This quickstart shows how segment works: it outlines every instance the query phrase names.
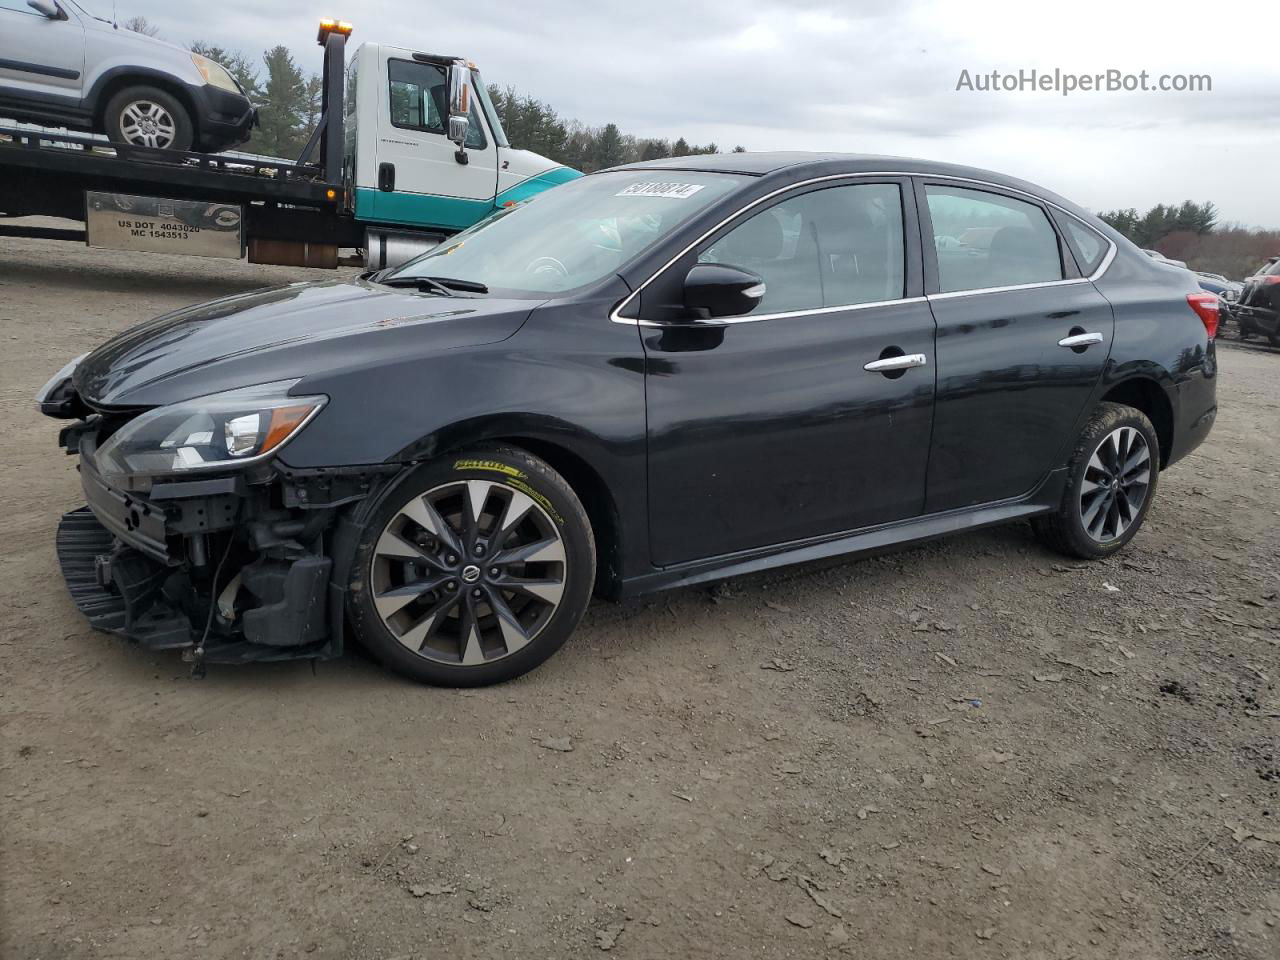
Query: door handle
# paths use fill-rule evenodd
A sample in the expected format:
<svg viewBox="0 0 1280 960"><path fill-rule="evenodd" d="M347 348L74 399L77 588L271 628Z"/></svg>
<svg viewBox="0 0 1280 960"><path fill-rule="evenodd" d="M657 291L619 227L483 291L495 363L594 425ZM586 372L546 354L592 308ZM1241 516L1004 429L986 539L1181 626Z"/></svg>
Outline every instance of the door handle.
<svg viewBox="0 0 1280 960"><path fill-rule="evenodd" d="M917 353L889 357L870 362L864 365L863 369L868 372L879 373L901 371L911 368L924 366L928 363L925 355Z"/></svg>
<svg viewBox="0 0 1280 960"><path fill-rule="evenodd" d="M1098 332L1089 332L1068 336L1058 341L1058 346L1066 348L1079 348L1102 343L1104 339L1103 333Z"/></svg>

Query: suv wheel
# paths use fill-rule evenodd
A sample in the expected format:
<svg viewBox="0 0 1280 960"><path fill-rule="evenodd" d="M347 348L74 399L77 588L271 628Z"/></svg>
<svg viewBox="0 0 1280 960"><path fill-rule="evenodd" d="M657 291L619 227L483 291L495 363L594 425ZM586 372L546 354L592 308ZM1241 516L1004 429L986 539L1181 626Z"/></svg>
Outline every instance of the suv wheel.
<svg viewBox="0 0 1280 960"><path fill-rule="evenodd" d="M113 96L107 104L104 116L106 134L112 142L130 145L183 151L191 148L194 131L192 121L185 107L172 95L155 87L137 86L124 89Z"/></svg>
<svg viewBox="0 0 1280 960"><path fill-rule="evenodd" d="M1144 521L1156 491L1159 474L1159 443L1151 422L1141 411L1128 406L1104 401L1084 428L1068 463L1068 479L1061 504L1055 513L1032 519L1033 530L1046 545L1068 555L1086 559L1103 559L1119 551L1134 537Z"/></svg>
<svg viewBox="0 0 1280 960"><path fill-rule="evenodd" d="M595 576L594 540L587 515L570 486L542 460L514 447L488 447L467 451L416 469L384 494L364 521L352 568L348 608L358 640L385 666L412 679L444 686L480 686L511 679L537 667L565 643L588 607Z"/></svg>

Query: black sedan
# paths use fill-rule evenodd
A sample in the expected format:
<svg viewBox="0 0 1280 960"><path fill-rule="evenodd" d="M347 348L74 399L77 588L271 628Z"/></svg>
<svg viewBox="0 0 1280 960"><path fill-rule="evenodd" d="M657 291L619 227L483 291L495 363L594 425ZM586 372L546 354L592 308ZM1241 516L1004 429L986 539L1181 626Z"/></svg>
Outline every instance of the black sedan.
<svg viewBox="0 0 1280 960"><path fill-rule="evenodd" d="M788 154L684 157L598 172L504 211L396 270L355 280L294 284L186 309L127 331L56 375L38 398L45 413L69 420L60 443L78 456L87 506L62 519L57 550L73 596L94 625L205 663L336 656L352 634L392 670L432 683L474 686L512 678L540 664L569 638L594 594L616 598L834 555L860 553L1025 518L1049 546L1079 558L1108 558L1135 536L1151 506L1160 472L1201 443L1215 420L1217 297L1199 290L1191 273L1164 268L1081 208L1031 184L981 170L897 158ZM979 229L990 243L959 243Z"/></svg>

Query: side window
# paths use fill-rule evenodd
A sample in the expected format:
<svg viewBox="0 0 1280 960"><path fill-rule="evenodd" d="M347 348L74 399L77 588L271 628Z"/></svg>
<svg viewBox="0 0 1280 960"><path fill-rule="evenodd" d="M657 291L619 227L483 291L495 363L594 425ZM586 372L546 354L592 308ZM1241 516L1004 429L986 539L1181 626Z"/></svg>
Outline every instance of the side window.
<svg viewBox="0 0 1280 960"><path fill-rule="evenodd" d="M856 184L813 191L779 202L723 234L699 255L698 261L731 265L755 272L765 280L766 294L753 314L767 314L899 299L904 296L905 256L901 192L897 184Z"/></svg>
<svg viewBox="0 0 1280 960"><path fill-rule="evenodd" d="M0 10L22 13L37 16L42 16L44 15L28 6L26 0L0 0Z"/></svg>
<svg viewBox="0 0 1280 960"><path fill-rule="evenodd" d="M926 191L938 263L940 293L1061 280L1064 276L1057 236L1043 210L1035 204L988 192L948 186L926 185Z"/></svg>
<svg viewBox="0 0 1280 960"><path fill-rule="evenodd" d="M1092 274L1101 263L1108 249L1108 243L1103 237L1071 216L1055 214L1078 259L1081 271L1086 277Z"/></svg>
<svg viewBox="0 0 1280 960"><path fill-rule="evenodd" d="M448 106L447 74L444 68L433 64L394 59L388 60L390 118L394 127L444 135ZM483 150L487 145L482 123L473 98L466 145L470 149Z"/></svg>

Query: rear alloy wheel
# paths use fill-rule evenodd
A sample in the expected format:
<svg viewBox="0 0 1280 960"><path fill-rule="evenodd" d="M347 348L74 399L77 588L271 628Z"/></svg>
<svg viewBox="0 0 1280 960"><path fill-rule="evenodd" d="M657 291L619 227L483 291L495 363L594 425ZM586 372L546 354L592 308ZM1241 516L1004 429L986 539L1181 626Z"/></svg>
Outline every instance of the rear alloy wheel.
<svg viewBox="0 0 1280 960"><path fill-rule="evenodd" d="M184 151L190 149L193 139L193 125L187 111L175 97L160 89L146 86L137 86L124 89L111 98L105 110L104 118L107 135L112 142L134 146Z"/></svg>
<svg viewBox="0 0 1280 960"><path fill-rule="evenodd" d="M1102 545L1119 538L1137 518L1145 504L1150 487L1152 468L1150 449L1141 433L1135 427L1121 426L1107 434L1089 459L1080 488L1078 508L1082 525L1091 538Z"/></svg>
<svg viewBox="0 0 1280 960"><path fill-rule="evenodd" d="M361 640L384 664L417 680L444 685L471 686L497 682L522 674L545 660L567 639L585 611L594 577L594 547L586 514L567 484L542 461L513 448L497 448L451 457L447 463L428 465L393 489L366 522L352 590L354 623Z"/></svg>
<svg viewBox="0 0 1280 960"><path fill-rule="evenodd" d="M1144 413L1126 405L1103 402L1085 427L1069 462L1067 484L1057 512L1033 520L1033 529L1047 545L1067 555L1098 560L1118 552L1137 533L1153 500L1159 475L1159 444L1153 427Z"/></svg>

